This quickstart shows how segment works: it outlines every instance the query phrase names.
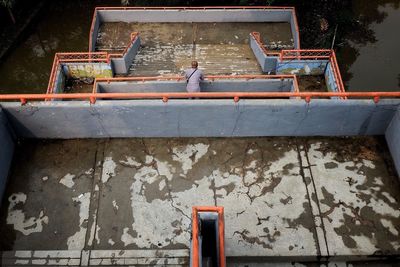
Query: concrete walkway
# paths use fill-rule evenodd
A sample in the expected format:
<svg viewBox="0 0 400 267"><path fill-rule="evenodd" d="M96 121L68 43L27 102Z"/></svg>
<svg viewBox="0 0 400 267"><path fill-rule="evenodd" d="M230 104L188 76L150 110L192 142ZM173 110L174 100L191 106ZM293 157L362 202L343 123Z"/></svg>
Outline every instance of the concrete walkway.
<svg viewBox="0 0 400 267"><path fill-rule="evenodd" d="M190 65L192 60L198 60L200 68L209 74L217 75L262 74L262 71L249 45L249 34L254 31L259 32L269 47L277 46L289 49L294 47L291 30L289 23L179 23L134 23L115 22L111 23L103 23L100 28L96 45L96 51L121 52L128 44L131 32L140 32L141 46L129 71L129 76L181 75Z"/></svg>
<svg viewBox="0 0 400 267"><path fill-rule="evenodd" d="M239 258L246 262L286 259L299 260L315 260L326 257L348 260L399 255L400 207L398 199L400 195L399 181L393 171L383 143L373 138L237 138L233 139L211 138L193 139L131 139L40 141L25 142L18 150L11 178L1 210L1 245L4 264L22 263L26 264L59 265L132 264L187 265L189 256L191 207L199 205L216 205L225 207L225 241L228 260L232 265Z"/></svg>

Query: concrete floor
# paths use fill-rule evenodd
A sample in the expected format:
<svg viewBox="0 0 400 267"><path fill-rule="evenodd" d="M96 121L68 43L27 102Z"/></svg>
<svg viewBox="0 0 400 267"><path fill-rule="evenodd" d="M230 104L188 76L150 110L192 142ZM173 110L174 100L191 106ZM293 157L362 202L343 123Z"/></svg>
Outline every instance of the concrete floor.
<svg viewBox="0 0 400 267"><path fill-rule="evenodd" d="M19 146L7 191L1 208L0 223L1 248L3 252L3 264L15 263L53 265L123 264L140 265L152 264L167 265L187 265L190 240L191 206L217 205L225 207L225 238L227 261L233 266L243 266L246 262L278 260L315 260L326 257L336 260L357 260L378 257L398 257L400 250L400 206L399 202L400 188L384 143L376 138L246 138L225 139L207 138L193 139L139 139L26 141Z"/></svg>
<svg viewBox="0 0 400 267"><path fill-rule="evenodd" d="M189 68L191 60L198 60L200 68L210 75L255 74L261 74L261 69L249 45L249 34L254 31L260 32L266 45L271 49L293 48L293 40L289 23L127 23L119 22L117 23L105 23L100 26L96 47L98 51L120 52L127 46L131 32L135 31L140 33L142 45L131 67L129 75L136 76L171 75L181 74L185 68Z"/></svg>

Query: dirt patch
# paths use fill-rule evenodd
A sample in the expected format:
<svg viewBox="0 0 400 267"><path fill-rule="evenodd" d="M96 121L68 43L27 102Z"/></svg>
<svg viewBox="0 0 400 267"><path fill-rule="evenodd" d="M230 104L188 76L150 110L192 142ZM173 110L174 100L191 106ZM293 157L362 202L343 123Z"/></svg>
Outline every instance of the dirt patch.
<svg viewBox="0 0 400 267"><path fill-rule="evenodd" d="M305 75L303 76L297 76L298 83L300 92L328 92L327 85L326 87L325 77L322 75Z"/></svg>

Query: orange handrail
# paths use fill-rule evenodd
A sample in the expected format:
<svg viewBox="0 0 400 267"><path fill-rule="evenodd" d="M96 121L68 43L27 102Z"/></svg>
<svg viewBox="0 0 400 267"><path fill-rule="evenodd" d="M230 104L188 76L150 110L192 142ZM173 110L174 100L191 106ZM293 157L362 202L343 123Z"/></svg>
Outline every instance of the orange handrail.
<svg viewBox="0 0 400 267"><path fill-rule="evenodd" d="M264 43L263 42L261 38L261 36L259 32L253 32L249 34L255 39L255 40L258 45L262 50L266 56L279 56L280 54L280 52L275 52L267 50Z"/></svg>
<svg viewBox="0 0 400 267"><path fill-rule="evenodd" d="M188 7L183 6L171 7L165 7L161 6L157 7L148 7L142 6L140 7L96 7L96 10L195 10L216 9L220 9L224 10L229 9L276 9L293 10L294 8L295 7L281 6L210 6Z"/></svg>
<svg viewBox="0 0 400 267"><path fill-rule="evenodd" d="M89 100L93 105L96 101L96 99L162 99L165 103L170 99L198 98L219 99L223 98L227 99L232 98L236 103L242 98L260 98L264 99L275 98L302 98L308 103L315 97L339 97L344 98L348 97L353 98L372 98L376 104L379 102L381 98L400 98L400 92L199 92L195 93L177 92L155 93L134 93L79 93L47 94L4 94L0 95L0 100L18 100L23 104L30 100L70 99Z"/></svg>
<svg viewBox="0 0 400 267"><path fill-rule="evenodd" d="M199 242L198 238L199 234L198 215L198 212L218 212L218 238L219 244L218 242L219 248L219 267L225 267L225 252L224 219L224 207L206 207L200 206L198 207L192 207L192 241L193 247L192 245L193 250L191 266L194 267L200 267L199 260Z"/></svg>

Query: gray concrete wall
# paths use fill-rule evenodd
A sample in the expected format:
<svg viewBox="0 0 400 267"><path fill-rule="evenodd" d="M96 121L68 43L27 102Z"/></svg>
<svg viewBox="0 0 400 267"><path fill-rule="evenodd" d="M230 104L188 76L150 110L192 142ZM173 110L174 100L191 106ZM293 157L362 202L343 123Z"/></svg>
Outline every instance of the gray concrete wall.
<svg viewBox="0 0 400 267"><path fill-rule="evenodd" d="M96 47L96 43L99 29L101 23L101 19L98 11L95 11L94 15L95 17L93 18L94 24L93 30L90 34L92 38L92 43L89 44L89 52L94 52Z"/></svg>
<svg viewBox="0 0 400 267"><path fill-rule="evenodd" d="M286 22L291 23L292 12L291 9L277 9L265 10L261 9L257 10L230 9L226 10L219 9L220 10L142 10L99 10L98 12L103 22L152 22Z"/></svg>
<svg viewBox="0 0 400 267"><path fill-rule="evenodd" d="M297 21L295 21L295 17L292 15L290 19L290 22L292 34L294 42L294 48L297 49L301 49L300 44L300 37L298 32L296 26Z"/></svg>
<svg viewBox="0 0 400 267"><path fill-rule="evenodd" d="M182 137L205 136L225 137L252 136L309 136L380 135L384 134L400 104L400 100L381 100L377 105L371 100L335 100L315 99L308 104L303 100L276 99L266 100L257 100L243 99L236 103L231 100L169 100L166 104L159 100L130 100L98 101L95 105L91 105L87 102L69 101L49 102L37 102L22 106L18 103L3 103L4 109L13 127L19 136L33 138L88 138L111 137Z"/></svg>
<svg viewBox="0 0 400 267"><path fill-rule="evenodd" d="M286 22L290 23L292 31L292 35L296 49L299 48L296 42L300 39L299 34L296 30L294 17L291 9L279 9L239 10L230 9L226 10L144 10L98 10L94 30L92 33L92 44L90 44L90 48L94 51L96 41L98 34L99 25L103 22L157 22Z"/></svg>
<svg viewBox="0 0 400 267"><path fill-rule="evenodd" d="M14 150L14 143L10 129L10 125L9 125L6 117L0 106L0 204L1 204L9 172L13 156Z"/></svg>
<svg viewBox="0 0 400 267"><path fill-rule="evenodd" d="M293 87L293 79L253 79L251 80L214 80L216 81L207 80L201 83L201 91L206 92L243 92L244 87L246 92L290 92ZM97 91L102 93L121 92L186 92L186 81L159 81L137 82L111 82L113 83L101 82L97 83Z"/></svg>
<svg viewBox="0 0 400 267"><path fill-rule="evenodd" d="M391 153L398 175L400 176L400 109L398 109L391 122L385 133L385 135L389 149Z"/></svg>
<svg viewBox="0 0 400 267"><path fill-rule="evenodd" d="M266 56L264 52L251 34L250 37L250 46L261 68L264 73L275 72L277 63L277 57L270 57Z"/></svg>
<svg viewBox="0 0 400 267"><path fill-rule="evenodd" d="M324 75L326 68L327 65L329 61L327 60L288 60L280 61L278 60L276 69L276 73L279 74L285 74L308 75Z"/></svg>
<svg viewBox="0 0 400 267"><path fill-rule="evenodd" d="M112 58L111 60L114 72L114 73L119 74L127 74L129 70L129 68L133 61L139 49L141 41L139 36L128 49L126 54L121 58Z"/></svg>

